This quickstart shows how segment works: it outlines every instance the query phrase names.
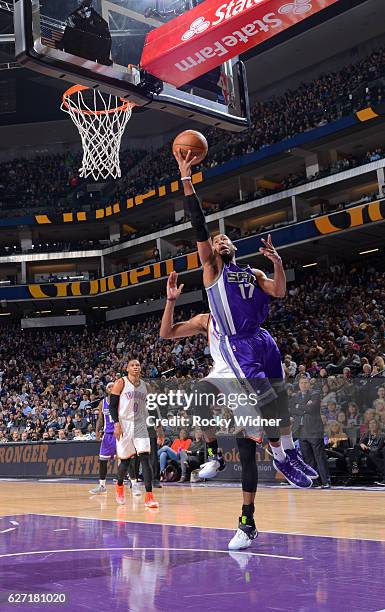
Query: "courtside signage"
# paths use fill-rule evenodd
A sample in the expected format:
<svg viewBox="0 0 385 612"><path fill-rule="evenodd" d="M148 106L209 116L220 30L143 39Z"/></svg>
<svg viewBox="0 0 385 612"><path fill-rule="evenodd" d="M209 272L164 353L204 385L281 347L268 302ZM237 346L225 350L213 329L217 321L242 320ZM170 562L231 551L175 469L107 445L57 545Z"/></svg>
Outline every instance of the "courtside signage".
<svg viewBox="0 0 385 612"><path fill-rule="evenodd" d="M339 0L231 0L219 4L217 0L207 0L195 8L148 33L146 38L140 65L151 74L178 87L202 75L259 44L305 19L336 3Z"/></svg>

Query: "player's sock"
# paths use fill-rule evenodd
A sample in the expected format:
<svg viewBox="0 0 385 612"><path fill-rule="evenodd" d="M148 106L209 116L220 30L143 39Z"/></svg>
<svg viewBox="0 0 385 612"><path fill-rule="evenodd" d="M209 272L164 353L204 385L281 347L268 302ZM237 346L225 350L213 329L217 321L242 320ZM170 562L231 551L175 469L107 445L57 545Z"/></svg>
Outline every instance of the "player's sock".
<svg viewBox="0 0 385 612"><path fill-rule="evenodd" d="M241 523L246 524L251 526L255 526L254 517L255 508L254 504L248 504L250 505L243 504L242 506Z"/></svg>
<svg viewBox="0 0 385 612"><path fill-rule="evenodd" d="M152 492L152 484L153 476L150 461L149 453L140 453L140 460L146 492Z"/></svg>
<svg viewBox="0 0 385 612"><path fill-rule="evenodd" d="M100 482L103 481L104 481L104 486L105 484L107 473L107 460L99 460L99 472Z"/></svg>
<svg viewBox="0 0 385 612"><path fill-rule="evenodd" d="M106 485L106 480L104 480L100 479L100 485L101 487L105 487Z"/></svg>
<svg viewBox="0 0 385 612"><path fill-rule="evenodd" d="M126 459L122 459L119 465L118 472L118 480L117 484L120 486L123 486L124 480L128 471L130 459L128 458Z"/></svg>
<svg viewBox="0 0 385 612"><path fill-rule="evenodd" d="M208 458L210 458L217 455L218 451L218 444L217 440L213 440L213 441L208 442L206 446L207 446L207 452Z"/></svg>
<svg viewBox="0 0 385 612"><path fill-rule="evenodd" d="M286 459L286 455L284 449L283 449L281 444L278 445L280 446L273 446L270 442L270 447L274 457L274 459L280 462L284 462Z"/></svg>
<svg viewBox="0 0 385 612"><path fill-rule="evenodd" d="M281 444L284 451L294 449L295 447L293 439L292 433L290 433L286 435L281 435L280 440L281 440Z"/></svg>

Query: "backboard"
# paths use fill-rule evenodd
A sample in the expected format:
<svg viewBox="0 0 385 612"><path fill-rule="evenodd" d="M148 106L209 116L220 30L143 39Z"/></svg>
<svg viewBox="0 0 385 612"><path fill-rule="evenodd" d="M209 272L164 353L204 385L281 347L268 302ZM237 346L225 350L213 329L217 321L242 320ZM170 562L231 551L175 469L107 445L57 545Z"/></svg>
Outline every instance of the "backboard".
<svg viewBox="0 0 385 612"><path fill-rule="evenodd" d="M146 36L151 31L174 19L199 4L199 0L15 0L15 45L17 60L27 67L68 82L95 87L130 100L140 107L148 107L176 114L200 122L217 126L229 130L238 131L247 128L249 111L246 74L242 62L235 58L197 79L178 88L147 73L139 66Z"/></svg>

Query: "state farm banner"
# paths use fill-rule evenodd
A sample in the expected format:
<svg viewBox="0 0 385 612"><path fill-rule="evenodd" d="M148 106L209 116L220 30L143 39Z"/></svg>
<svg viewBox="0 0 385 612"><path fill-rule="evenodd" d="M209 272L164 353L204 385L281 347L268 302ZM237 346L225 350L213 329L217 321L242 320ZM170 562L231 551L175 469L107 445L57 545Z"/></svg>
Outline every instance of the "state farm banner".
<svg viewBox="0 0 385 612"><path fill-rule="evenodd" d="M151 74L178 87L202 75L250 49L337 2L339 0L231 0L221 3L216 0L207 0L188 12L147 33L140 65Z"/></svg>
<svg viewBox="0 0 385 612"><path fill-rule="evenodd" d="M10 443L0 445L0 478L63 478L67 477L82 478L89 478L98 477L99 471L99 442L67 441L63 442L33 443ZM118 460L108 463L108 474L113 475L117 474Z"/></svg>

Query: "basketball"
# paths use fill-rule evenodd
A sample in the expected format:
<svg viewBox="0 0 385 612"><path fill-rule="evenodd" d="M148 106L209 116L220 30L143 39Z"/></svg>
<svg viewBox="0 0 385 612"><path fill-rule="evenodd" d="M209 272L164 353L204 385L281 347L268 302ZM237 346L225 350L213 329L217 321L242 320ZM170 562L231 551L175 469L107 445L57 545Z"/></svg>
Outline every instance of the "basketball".
<svg viewBox="0 0 385 612"><path fill-rule="evenodd" d="M205 136L201 133L194 130L185 130L178 135L175 139L172 147L173 153L179 149L184 159L190 149L192 153L192 156L196 158L194 165L201 163L206 157L208 150L208 144Z"/></svg>

